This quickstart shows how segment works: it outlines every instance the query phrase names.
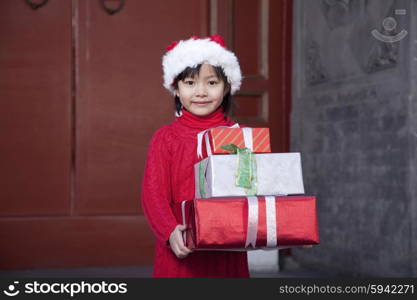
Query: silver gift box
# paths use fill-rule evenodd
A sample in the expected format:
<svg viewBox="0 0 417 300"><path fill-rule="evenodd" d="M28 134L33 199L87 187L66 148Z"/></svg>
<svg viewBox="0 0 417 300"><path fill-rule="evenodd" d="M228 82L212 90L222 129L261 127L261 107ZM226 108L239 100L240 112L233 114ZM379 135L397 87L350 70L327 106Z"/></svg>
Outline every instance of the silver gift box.
<svg viewBox="0 0 417 300"><path fill-rule="evenodd" d="M272 153L254 154L256 161L257 190L256 195L285 195L304 194L304 189L300 153L295 152L289 153ZM236 185L236 179L238 160L238 156L234 154L226 155L213 155L206 158L200 162L195 164L195 198L225 197L232 196L247 196L245 189ZM200 188L200 180L204 190L203 196Z"/></svg>

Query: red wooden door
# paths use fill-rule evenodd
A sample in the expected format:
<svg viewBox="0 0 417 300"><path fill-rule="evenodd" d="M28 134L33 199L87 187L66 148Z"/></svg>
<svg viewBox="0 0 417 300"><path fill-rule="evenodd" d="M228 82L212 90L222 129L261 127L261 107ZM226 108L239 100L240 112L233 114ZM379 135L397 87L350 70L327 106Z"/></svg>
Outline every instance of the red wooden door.
<svg viewBox="0 0 417 300"><path fill-rule="evenodd" d="M0 238L4 241L0 247L0 268L4 269L146 264L152 264L154 238L145 220L140 205L140 187L147 148L151 136L158 127L172 121L174 117L173 99L162 87L161 59L167 45L172 41L195 35L203 36L218 32L226 37L229 45L238 55L245 78L233 112L235 118L244 124L271 127L273 152L288 151L288 120L290 93L290 1L238 0L125 1L125 5L117 14L109 15L97 0L50 1L42 8L33 11L24 1L2 0L0 4L0 97L2 112L0 132L1 143ZM118 1L105 1L113 9Z"/></svg>

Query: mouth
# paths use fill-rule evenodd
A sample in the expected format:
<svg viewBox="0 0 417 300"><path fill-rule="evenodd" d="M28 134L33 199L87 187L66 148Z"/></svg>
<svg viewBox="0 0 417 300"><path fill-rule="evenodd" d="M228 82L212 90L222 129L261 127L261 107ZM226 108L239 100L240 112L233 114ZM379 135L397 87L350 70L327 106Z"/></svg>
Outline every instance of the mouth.
<svg viewBox="0 0 417 300"><path fill-rule="evenodd" d="M193 101L192 104L199 106L203 106L207 105L211 103L211 101Z"/></svg>

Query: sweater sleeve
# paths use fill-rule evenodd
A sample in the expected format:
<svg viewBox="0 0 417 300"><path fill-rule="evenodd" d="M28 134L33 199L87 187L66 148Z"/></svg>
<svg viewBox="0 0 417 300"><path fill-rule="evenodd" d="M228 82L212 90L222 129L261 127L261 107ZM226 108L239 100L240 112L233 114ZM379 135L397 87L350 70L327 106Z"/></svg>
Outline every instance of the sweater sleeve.
<svg viewBox="0 0 417 300"><path fill-rule="evenodd" d="M155 133L150 141L142 184L141 200L143 209L146 217L157 239L164 244L168 246L169 237L171 233L179 223L176 220L170 207L171 197L171 184L170 169L171 155L167 144L166 129L162 128Z"/></svg>

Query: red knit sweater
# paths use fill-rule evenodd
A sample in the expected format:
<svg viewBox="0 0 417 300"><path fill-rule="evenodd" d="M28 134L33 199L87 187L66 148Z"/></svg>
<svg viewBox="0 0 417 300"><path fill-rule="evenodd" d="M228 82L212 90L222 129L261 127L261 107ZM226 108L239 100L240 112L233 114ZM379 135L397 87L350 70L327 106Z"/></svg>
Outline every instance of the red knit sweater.
<svg viewBox="0 0 417 300"><path fill-rule="evenodd" d="M148 221L157 239L154 266L154 277L249 277L246 252L208 251L195 251L191 253L184 259L178 259L167 244L170 234L179 223L174 216L171 207L176 203L194 198L194 164L198 162L196 153L197 141L197 133L207 128L219 126L230 126L234 124L229 118L225 119L221 108L207 116L200 117L183 110L183 116L178 118L172 123L162 127L155 132L150 142L142 187L142 206Z"/></svg>

